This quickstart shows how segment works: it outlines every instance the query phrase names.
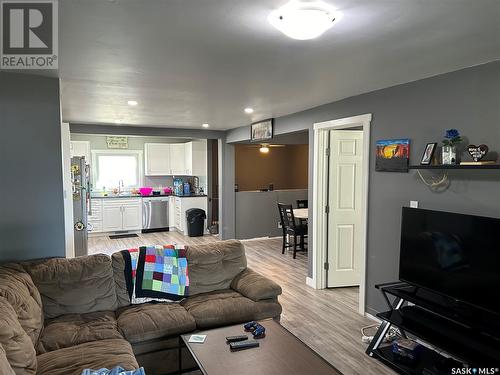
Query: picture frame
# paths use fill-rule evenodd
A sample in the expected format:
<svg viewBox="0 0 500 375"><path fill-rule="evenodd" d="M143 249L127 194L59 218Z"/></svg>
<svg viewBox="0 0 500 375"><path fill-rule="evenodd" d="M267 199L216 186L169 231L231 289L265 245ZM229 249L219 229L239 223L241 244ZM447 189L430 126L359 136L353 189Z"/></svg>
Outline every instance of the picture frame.
<svg viewBox="0 0 500 375"><path fill-rule="evenodd" d="M399 139L384 139L376 141L376 149L375 170L378 172L395 172L406 173L408 172L410 151L410 139L406 138Z"/></svg>
<svg viewBox="0 0 500 375"><path fill-rule="evenodd" d="M430 165L432 162L436 148L437 148L437 144L438 143L435 142L431 143L427 143L426 148L425 146L424 152L422 156L420 164L423 165Z"/></svg>
<svg viewBox="0 0 500 375"><path fill-rule="evenodd" d="M268 140L273 138L273 131L274 119L270 119L251 124L251 140L253 141Z"/></svg>

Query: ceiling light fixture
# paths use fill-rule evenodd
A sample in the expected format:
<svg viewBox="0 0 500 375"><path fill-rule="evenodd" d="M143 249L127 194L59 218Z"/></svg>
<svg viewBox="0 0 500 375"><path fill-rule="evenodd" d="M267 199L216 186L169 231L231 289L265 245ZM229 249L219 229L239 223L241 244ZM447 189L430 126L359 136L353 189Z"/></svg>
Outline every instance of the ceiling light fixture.
<svg viewBox="0 0 500 375"><path fill-rule="evenodd" d="M247 114L251 114L255 111L253 110L255 109L248 107L244 109L244 112Z"/></svg>
<svg viewBox="0 0 500 375"><path fill-rule="evenodd" d="M127 101L127 104L130 106L137 106L138 104L138 102L134 100L131 100Z"/></svg>
<svg viewBox="0 0 500 375"><path fill-rule="evenodd" d="M119 119L115 119L117 120L114 120L115 124L120 124L123 122Z"/></svg>
<svg viewBox="0 0 500 375"><path fill-rule="evenodd" d="M264 154L265 154L269 153L269 149L270 150L268 146L266 145L261 145L261 147L259 149L260 152Z"/></svg>
<svg viewBox="0 0 500 375"><path fill-rule="evenodd" d="M268 17L268 22L277 29L287 36L294 39L301 40L308 40L316 38L320 36L333 26L334 21L339 18L339 13L330 5L322 1L316 0L290 0L288 3L270 13Z"/></svg>
<svg viewBox="0 0 500 375"><path fill-rule="evenodd" d="M202 126L204 128L208 128L209 126L209 124L207 123L203 123Z"/></svg>

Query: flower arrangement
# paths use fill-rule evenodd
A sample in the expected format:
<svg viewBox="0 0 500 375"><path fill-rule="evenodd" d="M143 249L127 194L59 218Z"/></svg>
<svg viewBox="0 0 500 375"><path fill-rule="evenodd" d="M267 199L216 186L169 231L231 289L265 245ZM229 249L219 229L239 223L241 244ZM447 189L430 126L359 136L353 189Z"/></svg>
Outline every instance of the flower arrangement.
<svg viewBox="0 0 500 375"><path fill-rule="evenodd" d="M457 145L462 142L462 139L460 134L458 130L456 129L448 129L450 130L446 130L445 137L446 138L442 141L444 146L450 146L452 147Z"/></svg>

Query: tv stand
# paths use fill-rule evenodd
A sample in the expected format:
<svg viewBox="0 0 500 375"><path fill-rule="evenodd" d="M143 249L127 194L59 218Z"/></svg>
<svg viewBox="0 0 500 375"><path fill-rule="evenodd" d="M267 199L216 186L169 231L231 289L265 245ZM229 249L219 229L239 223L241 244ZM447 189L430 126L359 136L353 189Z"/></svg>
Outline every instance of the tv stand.
<svg viewBox="0 0 500 375"><path fill-rule="evenodd" d="M452 368L461 368L465 367L497 369L500 365L500 336L494 327L499 322L491 321L476 321L472 315L462 315L452 308L443 303L421 295L419 288L403 282L375 285L381 291L390 310L376 315L383 321L366 351L368 355L381 361L400 374L417 375L448 375L452 373ZM403 338L410 337L417 340L424 345L417 359L413 361L402 361L396 355L392 353L391 346L384 343L384 339L392 325L397 327Z"/></svg>

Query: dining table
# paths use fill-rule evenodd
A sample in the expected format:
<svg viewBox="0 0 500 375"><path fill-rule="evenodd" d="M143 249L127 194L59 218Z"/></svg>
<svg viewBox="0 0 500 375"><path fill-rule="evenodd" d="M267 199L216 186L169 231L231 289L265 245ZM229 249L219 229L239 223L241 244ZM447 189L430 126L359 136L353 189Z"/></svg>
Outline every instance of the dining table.
<svg viewBox="0 0 500 375"><path fill-rule="evenodd" d="M308 213L309 215L308 208L294 208L293 211L294 217L297 219L308 219Z"/></svg>

